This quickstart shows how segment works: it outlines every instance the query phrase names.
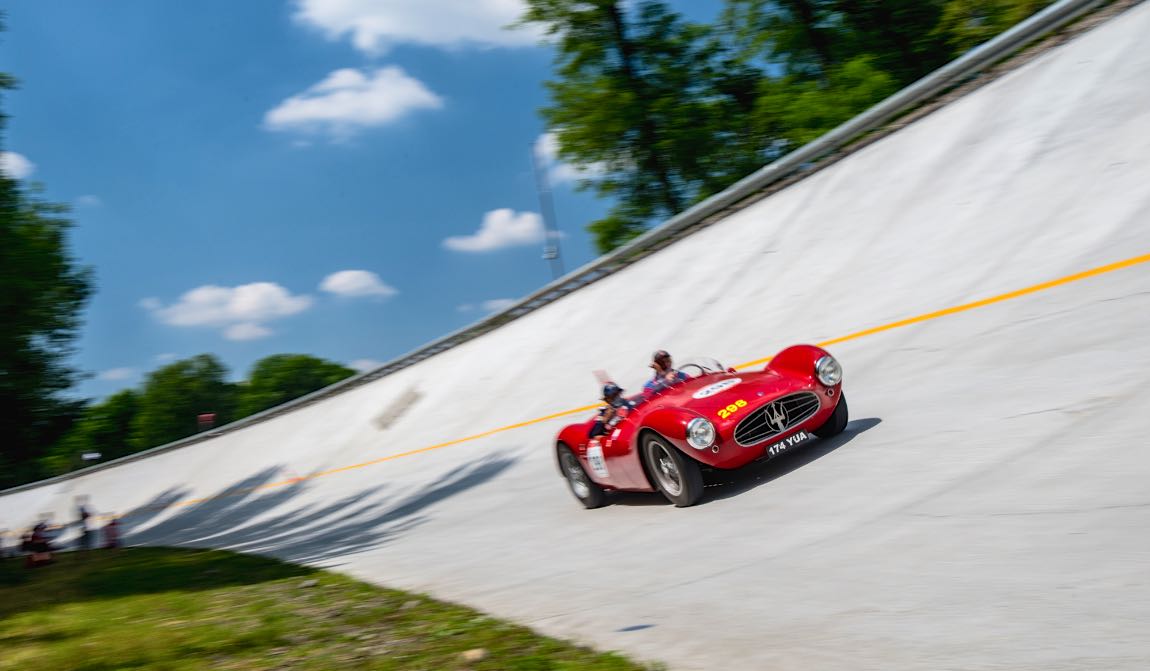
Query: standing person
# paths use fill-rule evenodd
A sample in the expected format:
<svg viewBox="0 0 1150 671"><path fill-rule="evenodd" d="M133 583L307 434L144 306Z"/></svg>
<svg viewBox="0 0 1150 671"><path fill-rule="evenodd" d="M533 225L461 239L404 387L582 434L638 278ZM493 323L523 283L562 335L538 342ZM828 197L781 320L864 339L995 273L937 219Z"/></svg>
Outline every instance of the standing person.
<svg viewBox="0 0 1150 671"><path fill-rule="evenodd" d="M107 549L111 549L118 548L120 544L119 537L119 526L118 517L113 517L111 521L104 527L104 535L105 541L103 547Z"/></svg>
<svg viewBox="0 0 1150 671"><path fill-rule="evenodd" d="M86 551L91 549L93 542L93 532L91 526L91 514L88 508L86 497L77 497L77 511L79 519L78 525L80 529L79 549Z"/></svg>
<svg viewBox="0 0 1150 671"><path fill-rule="evenodd" d="M34 567L54 563L54 550L50 541L47 519L41 519L32 529L27 545L30 553L27 560L27 566Z"/></svg>
<svg viewBox="0 0 1150 671"><path fill-rule="evenodd" d="M644 385L644 395L648 397L679 382L687 379L687 375L673 368L673 361L671 355L665 350L660 349L653 354L651 368L655 371L652 379Z"/></svg>

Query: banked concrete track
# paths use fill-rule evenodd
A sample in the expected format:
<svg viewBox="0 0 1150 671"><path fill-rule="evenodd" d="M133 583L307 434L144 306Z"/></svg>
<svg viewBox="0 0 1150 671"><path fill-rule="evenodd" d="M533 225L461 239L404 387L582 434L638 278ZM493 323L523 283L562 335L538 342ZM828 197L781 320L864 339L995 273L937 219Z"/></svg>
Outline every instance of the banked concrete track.
<svg viewBox="0 0 1150 671"><path fill-rule="evenodd" d="M1150 263L1140 263L993 304L840 343L830 348L844 362L853 422L844 435L712 487L699 507L675 510L654 496L630 496L603 510L583 511L558 477L549 446L564 418L341 470L595 402L594 369L604 368L634 390L655 347L736 364L764 357L791 343L823 341L1150 253L1150 5L1144 4L830 168L594 285L475 341L331 400L205 443L0 499L0 526L18 528L46 510L68 520L73 495L86 494L100 511L126 513L131 543L225 547L327 566L370 580L462 602L558 635L685 669L1144 669L1150 667L1150 405Z"/></svg>

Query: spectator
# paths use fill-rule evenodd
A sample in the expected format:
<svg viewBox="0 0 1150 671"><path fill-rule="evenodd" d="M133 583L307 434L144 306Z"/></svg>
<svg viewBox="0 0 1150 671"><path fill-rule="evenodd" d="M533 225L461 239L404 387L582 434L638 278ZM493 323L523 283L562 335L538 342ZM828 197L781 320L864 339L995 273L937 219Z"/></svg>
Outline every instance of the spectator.
<svg viewBox="0 0 1150 671"><path fill-rule="evenodd" d="M78 525L80 530L79 549L85 551L90 550L93 544L93 534L91 518L91 513L87 505L87 497L77 497L77 511L79 519Z"/></svg>
<svg viewBox="0 0 1150 671"><path fill-rule="evenodd" d="M27 535L24 545L28 554L26 561L26 566L32 568L54 563L54 550L50 541L47 521L42 518Z"/></svg>
<svg viewBox="0 0 1150 671"><path fill-rule="evenodd" d="M119 532L119 524L117 516L113 518L104 528L104 537L105 541L103 547L107 549L112 549L120 547Z"/></svg>

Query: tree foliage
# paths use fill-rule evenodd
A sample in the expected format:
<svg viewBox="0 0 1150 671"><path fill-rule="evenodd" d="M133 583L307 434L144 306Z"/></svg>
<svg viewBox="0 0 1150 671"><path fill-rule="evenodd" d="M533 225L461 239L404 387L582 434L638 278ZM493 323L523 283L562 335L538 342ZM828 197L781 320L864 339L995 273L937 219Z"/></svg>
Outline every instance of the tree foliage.
<svg viewBox="0 0 1150 671"><path fill-rule="evenodd" d="M43 461L45 472L51 476L68 472L84 465L82 457L85 453L98 453L101 460L113 459L128 455L135 451L131 437L133 423L139 411L140 395L136 390L127 389L110 396L102 402L88 407L74 424L71 429L51 450Z"/></svg>
<svg viewBox="0 0 1150 671"><path fill-rule="evenodd" d="M939 24L935 32L945 40L951 48L960 53L979 45L1040 10L1051 4L1054 0L949 0L944 7Z"/></svg>
<svg viewBox="0 0 1150 671"><path fill-rule="evenodd" d="M1045 5L1050 0L728 0L722 15L712 26L688 22L658 0L528 0L521 23L543 26L555 48L555 76L546 84L552 99L540 112L558 140L560 158L577 166L598 168L581 185L615 201L609 215L588 225L599 251L606 252L643 233L652 221L674 215L802 144L812 140Z"/></svg>
<svg viewBox="0 0 1150 671"><path fill-rule="evenodd" d="M0 486L37 477L37 462L45 447L77 411L75 403L63 399L60 394L74 384L78 375L67 362L81 323L81 312L93 289L92 271L76 263L68 248L69 221L66 208L43 201L38 193L6 175L0 174ZM0 91L13 87L13 80L0 74ZM6 118L0 115L0 128Z"/></svg>
<svg viewBox="0 0 1150 671"><path fill-rule="evenodd" d="M622 0L575 2L564 0L529 0L524 22L542 24L556 40L557 79L547 82L554 102L541 112L558 136L562 159L584 166L602 167L594 186L601 195L618 197L620 204L607 218L593 225L602 240L623 240L652 217L673 214L689 204L695 191L708 180L708 164L702 159L723 101L710 100L702 89L713 81L705 27L687 23L660 2L641 0L630 17Z"/></svg>
<svg viewBox="0 0 1150 671"><path fill-rule="evenodd" d="M328 386L355 374L353 369L315 357L301 354L279 354L267 357L256 363L246 383L241 386L239 394L239 417L247 416L287 402Z"/></svg>
<svg viewBox="0 0 1150 671"><path fill-rule="evenodd" d="M130 441L134 450L140 450L178 440L199 432L198 415L212 413L216 415L215 425L227 423L235 417L237 387L227 381L228 368L216 357L209 354L202 354L188 359L174 362L148 374L138 405L138 411L133 421Z"/></svg>
<svg viewBox="0 0 1150 671"><path fill-rule="evenodd" d="M354 370L333 362L302 354L277 354L262 359L253 366L249 379L238 384L227 382L228 370L215 356L204 354L167 365L149 374L142 388L123 390L96 404L76 406L64 426L68 430L40 460L41 472L50 475L61 474L84 467L83 453L98 453L103 462L188 437L202 430L197 418L203 413L216 413L215 427L293 400L353 375Z"/></svg>

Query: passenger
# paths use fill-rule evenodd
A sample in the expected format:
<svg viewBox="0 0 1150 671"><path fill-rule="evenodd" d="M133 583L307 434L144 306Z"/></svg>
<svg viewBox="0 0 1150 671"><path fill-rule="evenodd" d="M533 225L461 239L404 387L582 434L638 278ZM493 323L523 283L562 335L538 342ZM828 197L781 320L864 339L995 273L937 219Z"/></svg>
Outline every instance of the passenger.
<svg viewBox="0 0 1150 671"><path fill-rule="evenodd" d="M654 353L650 366L655 372L653 378L644 385L644 396L649 397L677 383L689 379L686 374L673 368L671 355L665 350L659 350Z"/></svg>
<svg viewBox="0 0 1150 671"><path fill-rule="evenodd" d="M628 411L634 408L634 403L622 396L622 388L609 381L603 388L603 400L608 404L600 410L600 415L596 420L589 434L590 438L594 438L598 436L607 434L615 425L625 417Z"/></svg>

